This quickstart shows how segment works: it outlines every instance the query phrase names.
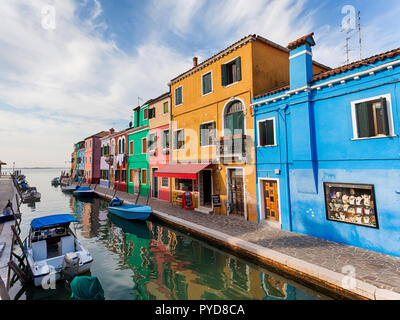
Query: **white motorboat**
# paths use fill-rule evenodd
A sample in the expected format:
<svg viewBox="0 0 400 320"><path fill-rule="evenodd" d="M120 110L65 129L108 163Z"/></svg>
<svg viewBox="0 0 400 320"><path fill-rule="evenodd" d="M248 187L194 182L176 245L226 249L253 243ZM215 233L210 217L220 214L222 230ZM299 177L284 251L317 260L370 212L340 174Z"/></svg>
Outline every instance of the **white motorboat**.
<svg viewBox="0 0 400 320"><path fill-rule="evenodd" d="M54 215L33 219L31 222L31 227L28 238L25 241L25 249L29 268L32 279L35 286L47 285L53 281L61 280L70 277L88 272L90 269L93 259L88 251L84 249L70 228L70 222L78 222L71 214L62 214L60 215Z"/></svg>
<svg viewBox="0 0 400 320"><path fill-rule="evenodd" d="M80 186L74 185L67 185L69 186L65 186L61 188L62 190L62 192L68 193L72 193Z"/></svg>
<svg viewBox="0 0 400 320"><path fill-rule="evenodd" d="M40 201L41 197L41 193L37 192L37 191L36 187L31 187L29 188L21 194L21 195L23 202Z"/></svg>

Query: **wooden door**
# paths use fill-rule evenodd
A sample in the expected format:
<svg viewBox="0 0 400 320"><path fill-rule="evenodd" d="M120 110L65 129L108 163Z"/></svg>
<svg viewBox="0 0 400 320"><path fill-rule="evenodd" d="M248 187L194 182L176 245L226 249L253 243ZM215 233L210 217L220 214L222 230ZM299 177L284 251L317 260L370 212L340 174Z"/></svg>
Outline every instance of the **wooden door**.
<svg viewBox="0 0 400 320"><path fill-rule="evenodd" d="M232 213L238 215L243 216L245 215L244 208L244 187L243 174L242 170L232 169L234 170L230 170L230 189L232 202L233 206L233 210Z"/></svg>
<svg viewBox="0 0 400 320"><path fill-rule="evenodd" d="M263 181L264 210L265 218L266 219L279 221L279 205L278 190L277 181Z"/></svg>

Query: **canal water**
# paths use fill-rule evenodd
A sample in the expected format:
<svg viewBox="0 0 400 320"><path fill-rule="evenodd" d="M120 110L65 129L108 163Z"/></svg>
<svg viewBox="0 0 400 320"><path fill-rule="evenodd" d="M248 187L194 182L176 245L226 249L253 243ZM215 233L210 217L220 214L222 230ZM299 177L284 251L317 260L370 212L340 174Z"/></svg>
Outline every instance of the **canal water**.
<svg viewBox="0 0 400 320"><path fill-rule="evenodd" d="M89 251L94 259L90 275L98 277L104 290L106 299L131 300L187 300L212 299L296 300L329 299L324 295L279 276L259 266L216 248L156 221L149 221L140 224L124 221L107 213L107 201L97 198L83 202L78 200L71 195L63 193L60 187L51 186L51 179L59 175L62 170L48 169L22 169L30 186L36 186L42 197L41 202L29 206L25 204L21 205L22 219L22 240L28 235L30 221L35 218L48 215L70 213L80 221L72 228L83 246ZM68 299L71 294L65 282L58 282L55 290L30 287L22 289L18 281L10 290L11 297L18 295L20 299Z"/></svg>

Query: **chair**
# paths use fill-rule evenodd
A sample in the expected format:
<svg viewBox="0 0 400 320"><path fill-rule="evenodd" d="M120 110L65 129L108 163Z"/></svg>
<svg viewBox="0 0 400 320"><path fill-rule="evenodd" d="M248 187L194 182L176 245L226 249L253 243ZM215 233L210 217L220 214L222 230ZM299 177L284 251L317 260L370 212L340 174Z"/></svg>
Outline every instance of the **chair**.
<svg viewBox="0 0 400 320"><path fill-rule="evenodd" d="M33 242L32 245L33 260L35 261L39 261L46 260L47 258L47 244L46 240L42 240L42 241Z"/></svg>
<svg viewBox="0 0 400 320"><path fill-rule="evenodd" d="M62 237L59 246L59 254L60 256L70 252L75 252L75 241L74 237L70 235L71 236Z"/></svg>

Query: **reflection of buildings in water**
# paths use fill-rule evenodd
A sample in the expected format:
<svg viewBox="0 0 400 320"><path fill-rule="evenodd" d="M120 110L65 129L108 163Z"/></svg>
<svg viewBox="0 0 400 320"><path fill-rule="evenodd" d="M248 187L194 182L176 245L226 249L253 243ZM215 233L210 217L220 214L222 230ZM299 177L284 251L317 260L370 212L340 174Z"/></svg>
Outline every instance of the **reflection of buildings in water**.
<svg viewBox="0 0 400 320"><path fill-rule="evenodd" d="M82 232L82 236L86 238L90 238L91 221L90 217L91 213L91 204L89 203L84 203L82 209L82 224L83 228Z"/></svg>
<svg viewBox="0 0 400 320"><path fill-rule="evenodd" d="M264 291L267 295L269 297L285 300L288 298L287 287L287 283L270 274L262 273L261 276L261 285Z"/></svg>

